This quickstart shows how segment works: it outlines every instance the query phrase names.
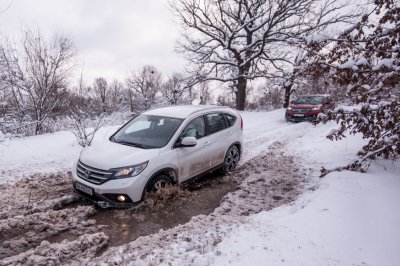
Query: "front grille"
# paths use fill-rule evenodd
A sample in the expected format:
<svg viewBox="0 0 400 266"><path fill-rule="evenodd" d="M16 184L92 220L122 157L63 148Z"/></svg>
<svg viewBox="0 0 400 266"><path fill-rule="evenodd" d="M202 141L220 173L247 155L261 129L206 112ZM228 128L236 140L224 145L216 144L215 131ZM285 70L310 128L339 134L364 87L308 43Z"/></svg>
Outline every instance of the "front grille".
<svg viewBox="0 0 400 266"><path fill-rule="evenodd" d="M307 113L311 111L311 109L293 109L291 110L295 113Z"/></svg>
<svg viewBox="0 0 400 266"><path fill-rule="evenodd" d="M105 170L103 170L94 168L82 163L81 161L78 161L77 166L77 176L89 182L96 184L101 184L107 181L108 179L112 174L113 173Z"/></svg>

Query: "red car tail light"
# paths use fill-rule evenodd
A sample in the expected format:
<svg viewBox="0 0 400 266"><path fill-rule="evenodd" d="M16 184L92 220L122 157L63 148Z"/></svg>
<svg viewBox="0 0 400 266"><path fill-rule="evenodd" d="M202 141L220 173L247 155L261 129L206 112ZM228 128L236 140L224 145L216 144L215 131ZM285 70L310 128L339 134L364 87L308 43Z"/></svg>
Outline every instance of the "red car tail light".
<svg viewBox="0 0 400 266"><path fill-rule="evenodd" d="M240 126L241 130L243 130L244 122L243 124L243 119L240 113L238 112L237 112L239 116L241 121L240 122Z"/></svg>

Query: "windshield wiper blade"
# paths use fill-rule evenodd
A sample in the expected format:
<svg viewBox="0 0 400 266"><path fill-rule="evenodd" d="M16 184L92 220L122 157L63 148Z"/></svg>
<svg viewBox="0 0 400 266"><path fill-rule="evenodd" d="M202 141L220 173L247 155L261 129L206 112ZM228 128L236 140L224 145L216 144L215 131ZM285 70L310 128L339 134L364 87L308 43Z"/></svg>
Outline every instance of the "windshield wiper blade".
<svg viewBox="0 0 400 266"><path fill-rule="evenodd" d="M144 149L147 149L147 147L141 144L129 142L119 141L117 141L114 139L115 142L120 144L129 146L136 147Z"/></svg>

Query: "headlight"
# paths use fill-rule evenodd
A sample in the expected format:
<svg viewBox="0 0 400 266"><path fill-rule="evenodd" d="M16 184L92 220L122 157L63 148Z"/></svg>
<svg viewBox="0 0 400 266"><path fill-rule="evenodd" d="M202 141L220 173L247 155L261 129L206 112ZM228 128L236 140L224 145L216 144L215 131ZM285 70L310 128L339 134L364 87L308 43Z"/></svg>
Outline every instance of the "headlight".
<svg viewBox="0 0 400 266"><path fill-rule="evenodd" d="M292 107L288 107L287 110L292 110Z"/></svg>
<svg viewBox="0 0 400 266"><path fill-rule="evenodd" d="M315 107L311 109L314 111L319 110L320 110L320 107Z"/></svg>
<svg viewBox="0 0 400 266"><path fill-rule="evenodd" d="M145 162L140 164L119 168L111 169L115 172L113 177L116 178L120 178L133 177L139 175L146 167L148 163L148 161Z"/></svg>

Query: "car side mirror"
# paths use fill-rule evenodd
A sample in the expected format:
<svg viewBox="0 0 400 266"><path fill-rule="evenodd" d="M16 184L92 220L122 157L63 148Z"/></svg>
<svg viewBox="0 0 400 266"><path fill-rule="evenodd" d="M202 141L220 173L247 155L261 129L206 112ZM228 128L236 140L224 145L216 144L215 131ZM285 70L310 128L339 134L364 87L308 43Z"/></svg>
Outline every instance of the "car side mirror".
<svg viewBox="0 0 400 266"><path fill-rule="evenodd" d="M184 138L183 138L181 142L181 146L186 147L192 147L197 145L197 139L194 137L186 137Z"/></svg>

